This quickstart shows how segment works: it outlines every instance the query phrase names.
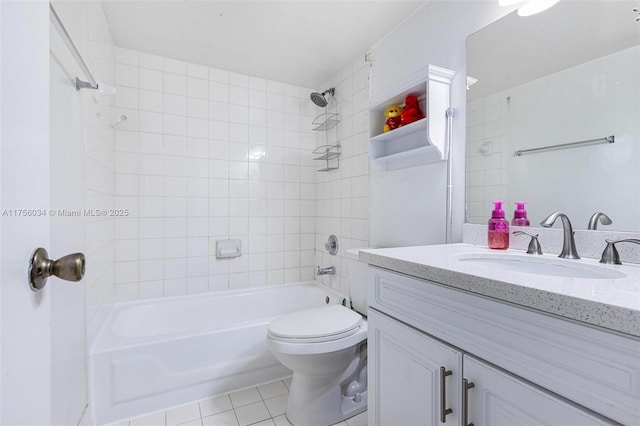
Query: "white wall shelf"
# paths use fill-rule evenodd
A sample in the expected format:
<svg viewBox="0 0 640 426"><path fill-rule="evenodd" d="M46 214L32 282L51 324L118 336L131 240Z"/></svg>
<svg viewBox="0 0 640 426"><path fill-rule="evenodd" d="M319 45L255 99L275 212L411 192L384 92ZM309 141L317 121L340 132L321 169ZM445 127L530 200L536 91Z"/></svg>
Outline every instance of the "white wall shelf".
<svg viewBox="0 0 640 426"><path fill-rule="evenodd" d="M383 133L377 135L371 138L371 142L378 144L382 144L392 140L401 140L407 136L413 134L413 133L426 132L428 121L427 117L417 121L390 131Z"/></svg>
<svg viewBox="0 0 640 426"><path fill-rule="evenodd" d="M381 170L392 170L437 162L446 159L447 151L447 133L446 112L450 105L450 84L456 72L436 66L430 65L428 67L417 72L397 85L384 95L371 100L368 105L369 121L370 157L376 160ZM426 118L387 132L383 132L384 123L386 119L384 113L387 108L393 105L404 105L405 99L407 95L414 95L418 97L420 107Z"/></svg>
<svg viewBox="0 0 640 426"><path fill-rule="evenodd" d="M374 157L381 167L384 165L384 170L394 170L402 168L417 166L442 161L442 157L440 151L433 146L427 146L420 146L416 148L408 149L385 155Z"/></svg>

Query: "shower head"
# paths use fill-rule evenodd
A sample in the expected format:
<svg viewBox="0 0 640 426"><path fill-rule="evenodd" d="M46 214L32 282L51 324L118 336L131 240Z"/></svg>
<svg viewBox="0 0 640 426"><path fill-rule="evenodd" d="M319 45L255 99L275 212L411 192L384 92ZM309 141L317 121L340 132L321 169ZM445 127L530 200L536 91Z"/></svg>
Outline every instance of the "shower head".
<svg viewBox="0 0 640 426"><path fill-rule="evenodd" d="M311 93L310 96L311 99L314 103L315 104L320 107L326 107L328 103L328 99L324 96L328 94L334 96L335 92L335 88L330 88L321 93L315 92Z"/></svg>

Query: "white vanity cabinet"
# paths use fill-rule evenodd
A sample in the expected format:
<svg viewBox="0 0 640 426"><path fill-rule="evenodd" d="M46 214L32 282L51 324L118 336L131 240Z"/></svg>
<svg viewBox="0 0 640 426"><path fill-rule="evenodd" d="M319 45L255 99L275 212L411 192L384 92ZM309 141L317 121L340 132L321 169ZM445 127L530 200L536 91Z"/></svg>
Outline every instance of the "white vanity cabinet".
<svg viewBox="0 0 640 426"><path fill-rule="evenodd" d="M545 390L524 381L485 362L465 354L463 374L465 378L467 386L471 386L467 391L467 401L466 405L461 400L461 410L467 410L468 421L477 426L495 426L502 425L506 426L533 425L574 425L579 426L602 425L611 425L613 422L593 414L583 408Z"/></svg>
<svg viewBox="0 0 640 426"><path fill-rule="evenodd" d="M368 337L369 405L369 425L438 425L443 414L447 424L457 425L459 421L460 376L462 369L462 356L461 352L418 331L373 310L369 310L368 321L369 333ZM371 400L375 401L375 410L372 409Z"/></svg>
<svg viewBox="0 0 640 426"><path fill-rule="evenodd" d="M487 425L549 424L553 425L640 424L640 342L635 339L587 326L423 280L369 266L369 425ZM444 396L444 408L452 410L441 423L441 405ZM441 381L440 367L452 372ZM463 391L465 380L473 386Z"/></svg>

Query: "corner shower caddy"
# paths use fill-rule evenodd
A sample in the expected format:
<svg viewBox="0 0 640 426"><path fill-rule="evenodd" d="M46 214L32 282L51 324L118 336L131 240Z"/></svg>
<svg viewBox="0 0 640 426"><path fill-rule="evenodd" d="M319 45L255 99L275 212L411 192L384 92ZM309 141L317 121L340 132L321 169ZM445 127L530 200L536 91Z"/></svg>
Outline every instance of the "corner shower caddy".
<svg viewBox="0 0 640 426"><path fill-rule="evenodd" d="M337 126L340 121L338 112L330 113L326 112L319 115L314 119L312 123L315 127L312 129L315 131L324 131L326 144L316 147L312 152L314 155L313 160L321 161L325 161L325 164L317 170L323 172L339 169L339 157L341 154L341 146L338 141L334 144L328 144L329 136L329 131ZM335 107L337 110L337 101ZM332 95L332 99L336 99Z"/></svg>
<svg viewBox="0 0 640 426"><path fill-rule="evenodd" d="M367 105L369 116L369 127L370 155L376 162L381 170L393 170L427 164L446 160L449 147L447 145L447 111L450 107L450 88L455 72L438 66L431 65L411 75L382 96L372 99ZM385 121L384 111L392 105L403 105L407 95L416 95L425 118L385 133L382 129Z"/></svg>

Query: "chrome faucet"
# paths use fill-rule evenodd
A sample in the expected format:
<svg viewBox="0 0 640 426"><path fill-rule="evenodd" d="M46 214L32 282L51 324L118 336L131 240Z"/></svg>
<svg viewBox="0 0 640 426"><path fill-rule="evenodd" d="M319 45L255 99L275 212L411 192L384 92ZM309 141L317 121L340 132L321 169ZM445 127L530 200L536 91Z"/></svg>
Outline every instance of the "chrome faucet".
<svg viewBox="0 0 640 426"><path fill-rule="evenodd" d="M334 275L335 273L335 267L333 266L324 268L320 268L319 265L317 271L317 276L325 275L329 274L330 275Z"/></svg>
<svg viewBox="0 0 640 426"><path fill-rule="evenodd" d="M588 230L595 230L597 229L598 221L603 225L608 225L612 224L612 220L604 213L600 212L595 212L591 217L588 224Z"/></svg>
<svg viewBox="0 0 640 426"><path fill-rule="evenodd" d="M581 259L577 252L574 238L574 234L570 220L566 215L560 212L555 212L550 215L541 221L540 225L547 228L552 226L559 217L562 222L564 234L563 247L561 252L558 257L572 259Z"/></svg>

